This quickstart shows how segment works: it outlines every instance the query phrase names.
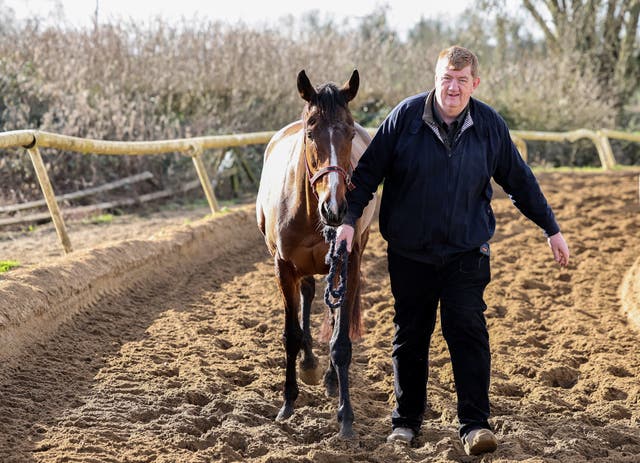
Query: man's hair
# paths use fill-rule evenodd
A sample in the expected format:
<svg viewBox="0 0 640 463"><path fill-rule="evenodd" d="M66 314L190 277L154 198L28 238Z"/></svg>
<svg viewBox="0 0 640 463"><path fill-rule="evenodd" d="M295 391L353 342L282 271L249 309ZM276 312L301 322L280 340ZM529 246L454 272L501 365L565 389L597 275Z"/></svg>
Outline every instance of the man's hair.
<svg viewBox="0 0 640 463"><path fill-rule="evenodd" d="M441 60L446 59L448 63L448 69L459 70L471 65L471 73L473 78L478 77L478 60L475 54L468 49L457 45L454 45L443 50L439 53L437 63Z"/></svg>

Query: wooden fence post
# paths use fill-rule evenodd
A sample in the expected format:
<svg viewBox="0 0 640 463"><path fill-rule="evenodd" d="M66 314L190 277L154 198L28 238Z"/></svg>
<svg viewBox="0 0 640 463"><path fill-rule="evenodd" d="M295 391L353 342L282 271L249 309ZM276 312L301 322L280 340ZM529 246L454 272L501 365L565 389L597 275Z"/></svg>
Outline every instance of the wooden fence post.
<svg viewBox="0 0 640 463"><path fill-rule="evenodd" d="M603 154L606 160L609 169L613 169L616 165L616 161L614 156L608 136L599 129L596 133L600 141L602 148Z"/></svg>
<svg viewBox="0 0 640 463"><path fill-rule="evenodd" d="M512 135L511 137L521 156L524 161L527 162L528 160L528 154L526 142L521 137Z"/></svg>
<svg viewBox="0 0 640 463"><path fill-rule="evenodd" d="M204 164L202 160L202 156L203 150L201 145L192 144L186 154L192 157L198 176L211 210L213 214L217 213L220 209Z"/></svg>
<svg viewBox="0 0 640 463"><path fill-rule="evenodd" d="M27 149L34 167L37 177L56 230L59 240L63 247L65 254L72 252L72 246L68 235L66 229L62 215L58 206L52 186L37 145Z"/></svg>

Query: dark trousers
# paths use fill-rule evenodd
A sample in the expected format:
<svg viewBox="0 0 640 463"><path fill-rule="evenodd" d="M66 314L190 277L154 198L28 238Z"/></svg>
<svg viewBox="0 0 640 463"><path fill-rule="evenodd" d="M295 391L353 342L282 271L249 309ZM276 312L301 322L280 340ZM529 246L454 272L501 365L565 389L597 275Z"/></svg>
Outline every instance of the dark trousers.
<svg viewBox="0 0 640 463"><path fill-rule="evenodd" d="M392 414L392 427L410 427L417 431L422 424L426 403L426 387L428 372L428 354L431 336L435 326L438 303L440 303L441 327L450 352L458 401L458 414L461 436L475 428L489 428L488 418L490 413L489 398L490 365L491 361L488 332L484 315L486 305L483 299L483 292L490 280L490 265L488 257L475 250L462 254L441 265L429 264L406 258L388 249L389 274L395 305L393 353L394 383L396 406Z"/></svg>

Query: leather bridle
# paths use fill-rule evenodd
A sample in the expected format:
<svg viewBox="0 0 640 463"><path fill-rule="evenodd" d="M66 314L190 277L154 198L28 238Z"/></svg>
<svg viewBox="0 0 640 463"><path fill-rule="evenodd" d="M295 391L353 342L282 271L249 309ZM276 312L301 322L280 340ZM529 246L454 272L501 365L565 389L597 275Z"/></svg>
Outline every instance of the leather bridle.
<svg viewBox="0 0 640 463"><path fill-rule="evenodd" d="M306 124L305 126L303 136L303 153L307 174L312 190L316 197L319 197L315 188L315 183L324 176L332 172L336 172L343 177L346 186L349 191L353 190L355 186L351 181L351 173L353 169L351 165L351 172L348 172L343 168L338 165L331 165L321 168L313 175L311 171L306 153L307 151L307 147Z"/></svg>

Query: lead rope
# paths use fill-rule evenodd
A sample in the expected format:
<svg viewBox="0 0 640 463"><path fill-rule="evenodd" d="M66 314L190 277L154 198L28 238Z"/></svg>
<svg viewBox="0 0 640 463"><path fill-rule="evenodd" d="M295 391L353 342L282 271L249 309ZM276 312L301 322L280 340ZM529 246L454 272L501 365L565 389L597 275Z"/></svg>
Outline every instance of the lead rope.
<svg viewBox="0 0 640 463"><path fill-rule="evenodd" d="M346 240L341 242L336 253L336 229L332 227L325 227L323 233L325 242L329 243L329 250L325 258L325 262L329 267L329 271L326 278L326 286L324 296L325 302L330 309L335 309L341 306L345 298L347 287L347 274L348 254L346 250ZM338 285L335 287L335 283L338 265L340 268L340 276Z"/></svg>

